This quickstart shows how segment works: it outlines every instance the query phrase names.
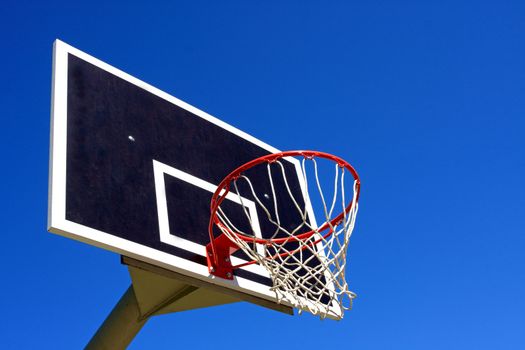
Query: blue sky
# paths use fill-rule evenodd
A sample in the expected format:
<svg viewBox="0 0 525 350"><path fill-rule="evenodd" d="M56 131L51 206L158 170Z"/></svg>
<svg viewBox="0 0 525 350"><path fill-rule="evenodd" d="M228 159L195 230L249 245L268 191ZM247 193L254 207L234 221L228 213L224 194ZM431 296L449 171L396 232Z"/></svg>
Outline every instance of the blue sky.
<svg viewBox="0 0 525 350"><path fill-rule="evenodd" d="M281 149L319 149L347 158L359 170L363 184L360 210L350 249L349 280L359 299L342 322L322 321L307 315L291 317L244 303L162 316L150 320L133 343L130 349L210 348L250 347L257 350L272 346L313 349L329 346L351 349L519 349L525 348L525 237L524 233L525 201L525 4L519 1L343 1L212 1L120 2L33 2L4 0L0 6L2 125L0 145L4 149L0 209L4 240L0 252L3 275L0 297L3 314L0 343L4 349L82 349L129 284L127 269L119 263L119 255L46 233L48 155L52 44L57 37Z"/></svg>

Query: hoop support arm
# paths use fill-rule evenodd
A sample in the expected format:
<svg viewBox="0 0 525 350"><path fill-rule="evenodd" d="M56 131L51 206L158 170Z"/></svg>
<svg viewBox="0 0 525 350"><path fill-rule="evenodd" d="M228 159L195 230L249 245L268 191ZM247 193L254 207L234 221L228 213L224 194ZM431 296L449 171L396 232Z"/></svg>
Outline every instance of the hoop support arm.
<svg viewBox="0 0 525 350"><path fill-rule="evenodd" d="M233 269L230 256L240 248L232 242L223 232L221 235L216 238L206 246L206 255L208 267L210 274L226 279L233 280Z"/></svg>

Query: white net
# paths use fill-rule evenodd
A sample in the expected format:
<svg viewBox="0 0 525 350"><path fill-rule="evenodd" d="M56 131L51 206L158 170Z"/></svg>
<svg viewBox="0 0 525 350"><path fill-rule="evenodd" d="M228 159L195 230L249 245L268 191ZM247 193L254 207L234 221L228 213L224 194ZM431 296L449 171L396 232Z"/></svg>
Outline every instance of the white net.
<svg viewBox="0 0 525 350"><path fill-rule="evenodd" d="M237 218L227 215L227 211L221 207L217 208L218 228L253 261L266 269L271 278L278 302L287 302L301 311L305 310L322 318L328 317L338 319L342 318L345 311L351 308L355 294L349 290L345 275L345 270L347 263L347 249L354 226L358 208L357 200L359 184L345 167L331 161L309 157L303 157L294 163L301 168L299 194L294 188L291 175L287 176L287 171L297 171L296 167L289 167L290 161L281 159L257 166L266 167L267 179L261 191L256 188L262 183L250 180L250 173L246 172L231 180L230 191L238 196L241 203L248 198L257 205L259 213L265 213L255 221L244 204L242 206L249 225L242 225ZM265 220L271 232L264 232L262 239L257 235L255 226ZM290 211L293 211L294 225L290 227ZM316 217L322 219L322 224L316 225Z"/></svg>

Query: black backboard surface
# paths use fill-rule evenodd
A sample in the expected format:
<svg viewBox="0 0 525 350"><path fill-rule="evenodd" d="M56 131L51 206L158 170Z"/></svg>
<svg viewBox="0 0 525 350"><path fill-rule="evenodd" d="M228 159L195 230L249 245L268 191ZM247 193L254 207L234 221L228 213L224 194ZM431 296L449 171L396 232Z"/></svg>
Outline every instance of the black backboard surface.
<svg viewBox="0 0 525 350"><path fill-rule="evenodd" d="M205 245L209 243L208 226L211 196L219 182L235 168L253 159L279 150L163 92L58 40L55 44L53 91L49 226L50 231L105 248L124 255L247 293L271 299L275 296L269 289L271 282L266 272L254 265L236 270L234 281L218 279L208 273L205 256ZM300 166L290 161L284 161L286 167L298 176L287 178L293 191L301 200L300 179ZM234 215L236 210L242 215L242 208L239 203L232 202L226 204ZM252 173L252 180L261 183L267 182L266 174ZM283 220L293 226L297 218L283 214ZM262 220L260 230L263 237L268 229ZM243 254L238 252L235 257L243 260Z"/></svg>

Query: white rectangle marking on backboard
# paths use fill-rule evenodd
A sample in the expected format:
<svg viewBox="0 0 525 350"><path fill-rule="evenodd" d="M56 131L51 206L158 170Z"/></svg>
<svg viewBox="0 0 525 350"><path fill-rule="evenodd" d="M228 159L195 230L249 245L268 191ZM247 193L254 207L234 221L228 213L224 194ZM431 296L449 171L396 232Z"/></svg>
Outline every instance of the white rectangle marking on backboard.
<svg viewBox="0 0 525 350"><path fill-rule="evenodd" d="M169 219L164 174L167 174L178 179L207 191L212 194L216 191L217 186L180 170L155 160L153 160L153 164L159 226L160 240L165 243L204 256L205 254L205 246L180 237L175 233L170 231ZM242 203L240 198L232 193L228 193L225 198L239 205L244 205L248 210L252 223L252 229L256 237L262 238L257 211L254 202L246 198L242 198ZM242 268L265 277L269 277L267 271L258 265L249 265ZM231 259L233 265L239 265L248 261L232 256ZM257 245L257 249L260 254L265 255L264 247Z"/></svg>

